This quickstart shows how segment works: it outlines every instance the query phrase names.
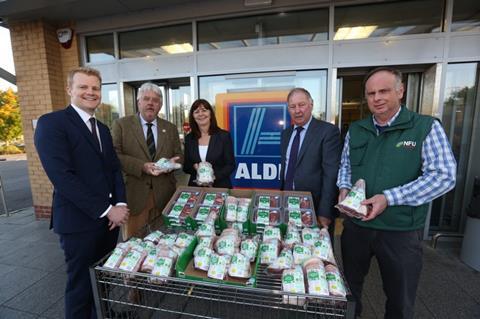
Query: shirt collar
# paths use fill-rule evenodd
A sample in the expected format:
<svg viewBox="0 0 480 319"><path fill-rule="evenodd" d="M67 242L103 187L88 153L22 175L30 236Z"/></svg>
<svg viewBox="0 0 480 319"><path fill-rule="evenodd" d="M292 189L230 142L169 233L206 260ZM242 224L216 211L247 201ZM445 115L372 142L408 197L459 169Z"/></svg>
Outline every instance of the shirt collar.
<svg viewBox="0 0 480 319"><path fill-rule="evenodd" d="M138 115L140 119L142 127L148 123L150 122L145 121L140 113L138 113ZM155 128L157 125L157 120L156 118L151 122L149 123L152 123Z"/></svg>
<svg viewBox="0 0 480 319"><path fill-rule="evenodd" d="M96 118L95 117L95 113L93 116L73 104L70 105L73 107L73 108L78 114L84 122L85 123L89 122L89 119L92 117Z"/></svg>
<svg viewBox="0 0 480 319"><path fill-rule="evenodd" d="M303 125L302 126L305 132L307 130L312 120L313 116L311 116L308 122ZM294 125L294 130L298 127L300 126L298 125Z"/></svg>
<svg viewBox="0 0 480 319"><path fill-rule="evenodd" d="M391 126L391 125L395 120L398 116L401 110L401 106L398 111L395 114L386 124L387 125L380 125L376 120L374 115L372 116L373 122L375 126L386 127L384 126L388 127Z"/></svg>

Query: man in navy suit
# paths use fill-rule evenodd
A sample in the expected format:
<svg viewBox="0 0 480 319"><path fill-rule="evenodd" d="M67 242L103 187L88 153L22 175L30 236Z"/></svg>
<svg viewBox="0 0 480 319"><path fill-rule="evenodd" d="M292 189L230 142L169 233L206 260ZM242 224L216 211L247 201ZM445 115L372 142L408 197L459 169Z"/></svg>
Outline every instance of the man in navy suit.
<svg viewBox="0 0 480 319"><path fill-rule="evenodd" d="M312 193L313 200L319 226L329 227L336 215L334 207L336 203L338 191L336 181L341 151L340 136L339 129L332 124L313 118L312 114L313 108L313 100L309 92L302 88L295 88L290 91L287 98L288 108L293 124L282 132L281 139L281 190L307 191ZM330 227L331 233L334 227Z"/></svg>
<svg viewBox="0 0 480 319"><path fill-rule="evenodd" d="M71 99L70 105L62 110L43 115L38 120L34 140L39 156L46 173L53 185L52 224L54 231L59 234L61 247L64 251L68 274L65 296L65 318L96 318L88 267L112 250L116 245L119 227L127 221L129 214L126 204L125 189L120 164L114 150L110 133L107 127L95 119L94 113L101 101L101 75L96 69L82 67L74 69L69 73L67 91Z"/></svg>

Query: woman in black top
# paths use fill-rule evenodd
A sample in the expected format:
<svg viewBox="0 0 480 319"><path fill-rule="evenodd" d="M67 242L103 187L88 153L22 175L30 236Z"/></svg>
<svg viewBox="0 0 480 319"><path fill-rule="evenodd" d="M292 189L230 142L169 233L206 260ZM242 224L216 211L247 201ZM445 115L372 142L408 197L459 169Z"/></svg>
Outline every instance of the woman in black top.
<svg viewBox="0 0 480 319"><path fill-rule="evenodd" d="M229 132L218 127L214 111L209 102L203 99L198 99L192 105L189 114L189 120L191 131L185 138L184 163L184 172L191 175L188 184L190 186L197 186L194 181L197 177L198 164L203 161L209 162L213 167L215 179L212 186L215 187L232 188L230 177L235 168L235 160L233 152L233 143Z"/></svg>

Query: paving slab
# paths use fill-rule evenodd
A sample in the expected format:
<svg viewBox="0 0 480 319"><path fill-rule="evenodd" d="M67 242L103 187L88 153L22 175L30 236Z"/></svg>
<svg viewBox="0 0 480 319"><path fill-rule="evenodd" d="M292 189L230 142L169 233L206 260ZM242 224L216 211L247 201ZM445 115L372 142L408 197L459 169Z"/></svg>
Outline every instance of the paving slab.
<svg viewBox="0 0 480 319"><path fill-rule="evenodd" d="M13 298L20 293L37 282L48 274L46 271L28 268L18 266L12 271L0 277L0 285L2 288L0 291L0 305Z"/></svg>
<svg viewBox="0 0 480 319"><path fill-rule="evenodd" d="M64 293L66 278L66 274L50 274L38 281L5 303L4 305L13 309L21 310L39 315L43 313L61 299Z"/></svg>
<svg viewBox="0 0 480 319"><path fill-rule="evenodd" d="M0 306L0 318L11 319L9 318L20 319L36 319L37 317L36 315L27 313L25 312L12 309L6 307Z"/></svg>
<svg viewBox="0 0 480 319"><path fill-rule="evenodd" d="M64 306L65 300L64 302L64 297L63 295L60 299L51 306L44 312L41 315L41 317L51 319L63 319L64 317L65 311L64 313L65 308Z"/></svg>

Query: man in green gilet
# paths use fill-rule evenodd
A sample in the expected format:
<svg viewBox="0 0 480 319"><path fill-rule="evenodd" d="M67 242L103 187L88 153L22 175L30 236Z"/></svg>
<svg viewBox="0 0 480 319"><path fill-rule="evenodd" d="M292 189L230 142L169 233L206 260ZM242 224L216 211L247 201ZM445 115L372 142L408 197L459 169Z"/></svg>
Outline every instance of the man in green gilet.
<svg viewBox="0 0 480 319"><path fill-rule="evenodd" d="M346 218L341 240L343 263L346 278L356 302L356 315L360 315L362 310L361 296L364 279L369 270L371 257L375 255L378 261L386 297L385 318L413 318L415 297L422 266L422 239L429 203L434 199L446 193L455 186L456 162L446 135L439 121L432 117L418 114L410 111L400 103L404 92L401 73L397 70L386 66L370 71L365 80L365 93L371 117L352 123L346 136L337 183L340 190L339 202L343 200L354 183L359 179L366 180L366 199L362 203L368 207L368 214L362 219Z"/></svg>

